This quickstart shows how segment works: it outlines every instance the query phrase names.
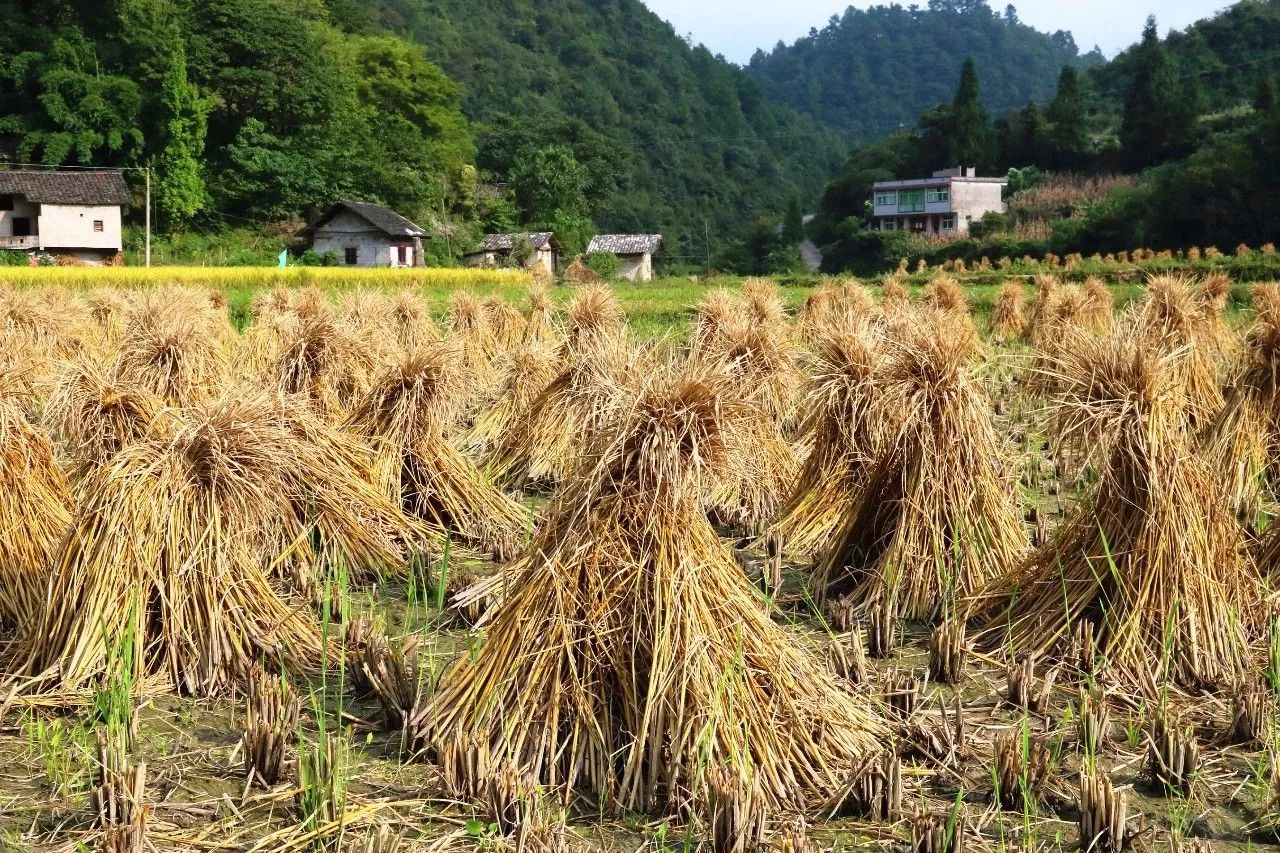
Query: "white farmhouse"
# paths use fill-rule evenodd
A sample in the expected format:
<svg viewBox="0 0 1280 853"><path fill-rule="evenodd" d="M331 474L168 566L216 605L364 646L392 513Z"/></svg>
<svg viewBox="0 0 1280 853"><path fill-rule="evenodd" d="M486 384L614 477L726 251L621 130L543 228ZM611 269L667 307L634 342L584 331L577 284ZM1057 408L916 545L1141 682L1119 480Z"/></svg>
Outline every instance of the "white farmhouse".
<svg viewBox="0 0 1280 853"><path fill-rule="evenodd" d="M131 193L120 172L113 170L6 170L0 172L0 249L68 256L93 264L117 261L122 251L121 207L131 202Z"/></svg>
<svg viewBox="0 0 1280 853"><path fill-rule="evenodd" d="M530 253L523 266L528 269L541 268L547 275L554 276L557 266L557 258L560 248L553 232L533 232L525 234L486 234L478 247L464 256L465 265L476 267L495 267L508 265L518 244L527 243Z"/></svg>
<svg viewBox="0 0 1280 853"><path fill-rule="evenodd" d="M620 258L622 265L616 277L633 281L647 282L653 279L653 255L662 249L663 243L663 235L597 235L589 242L587 253L611 253Z"/></svg>
<svg viewBox="0 0 1280 853"><path fill-rule="evenodd" d="M1006 178L978 177L974 167L961 167L936 172L929 178L877 182L873 184L873 217L876 229L884 231L903 230L925 235L967 232L971 224L979 220L988 212L1004 212L1003 190L1007 183Z"/></svg>
<svg viewBox="0 0 1280 853"><path fill-rule="evenodd" d="M423 265L423 242L426 232L408 219L385 207L371 203L343 200L333 205L318 219L299 233L299 237L308 240L312 249L319 254L334 253L342 265L364 267L410 267Z"/></svg>

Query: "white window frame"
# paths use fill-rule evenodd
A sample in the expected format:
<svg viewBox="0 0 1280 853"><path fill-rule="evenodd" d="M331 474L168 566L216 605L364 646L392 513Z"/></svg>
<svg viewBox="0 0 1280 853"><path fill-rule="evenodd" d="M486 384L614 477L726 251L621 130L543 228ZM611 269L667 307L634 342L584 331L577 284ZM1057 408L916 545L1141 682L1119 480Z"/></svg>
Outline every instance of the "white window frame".
<svg viewBox="0 0 1280 853"><path fill-rule="evenodd" d="M939 232L951 232L956 230L956 216L952 214L940 216L939 223Z"/></svg>
<svg viewBox="0 0 1280 853"><path fill-rule="evenodd" d="M925 192L925 200L926 204L950 203L950 186L942 187L927 188Z"/></svg>
<svg viewBox="0 0 1280 853"><path fill-rule="evenodd" d="M876 191L875 196L874 205L877 207L896 207L898 199L898 192L889 190L891 191Z"/></svg>

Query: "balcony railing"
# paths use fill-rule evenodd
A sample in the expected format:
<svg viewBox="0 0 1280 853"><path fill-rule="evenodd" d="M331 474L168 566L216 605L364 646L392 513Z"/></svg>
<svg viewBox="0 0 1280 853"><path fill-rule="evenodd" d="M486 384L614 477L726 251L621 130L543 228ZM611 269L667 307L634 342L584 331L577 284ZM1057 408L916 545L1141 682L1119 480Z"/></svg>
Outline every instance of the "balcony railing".
<svg viewBox="0 0 1280 853"><path fill-rule="evenodd" d="M33 250L39 248L39 237L34 235L29 236L0 236L0 249L9 250Z"/></svg>

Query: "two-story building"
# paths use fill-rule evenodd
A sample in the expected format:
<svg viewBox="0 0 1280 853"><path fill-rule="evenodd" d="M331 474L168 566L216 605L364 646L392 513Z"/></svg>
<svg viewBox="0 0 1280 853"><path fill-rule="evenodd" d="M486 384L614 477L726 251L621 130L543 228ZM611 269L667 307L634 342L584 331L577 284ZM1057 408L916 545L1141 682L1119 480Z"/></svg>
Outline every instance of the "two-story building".
<svg viewBox="0 0 1280 853"><path fill-rule="evenodd" d="M1008 181L1004 178L978 177L974 167L961 167L935 172L931 178L884 181L873 183L873 227L883 231L905 230L922 234L966 233L971 224L990 212L1004 212L1003 191Z"/></svg>
<svg viewBox="0 0 1280 853"><path fill-rule="evenodd" d="M131 194L120 171L18 170L0 170L0 249L71 256L88 263L102 263L116 258L122 250L121 207L131 202Z"/></svg>

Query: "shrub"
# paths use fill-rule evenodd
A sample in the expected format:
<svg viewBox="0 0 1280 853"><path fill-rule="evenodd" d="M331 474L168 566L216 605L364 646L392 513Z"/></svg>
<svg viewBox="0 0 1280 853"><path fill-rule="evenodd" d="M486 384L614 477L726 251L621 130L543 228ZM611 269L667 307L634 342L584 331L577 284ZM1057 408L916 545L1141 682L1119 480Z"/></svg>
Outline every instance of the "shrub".
<svg viewBox="0 0 1280 853"><path fill-rule="evenodd" d="M616 254L609 252L594 252L584 255L584 264L590 269L606 280L615 278L621 269L622 261Z"/></svg>
<svg viewBox="0 0 1280 853"><path fill-rule="evenodd" d="M986 213L979 221L970 224L969 233L973 239L980 240L1006 230L1008 223L1004 214L994 211Z"/></svg>
<svg viewBox="0 0 1280 853"><path fill-rule="evenodd" d="M29 262L27 253L20 251L4 250L0 250L0 267L27 266Z"/></svg>

